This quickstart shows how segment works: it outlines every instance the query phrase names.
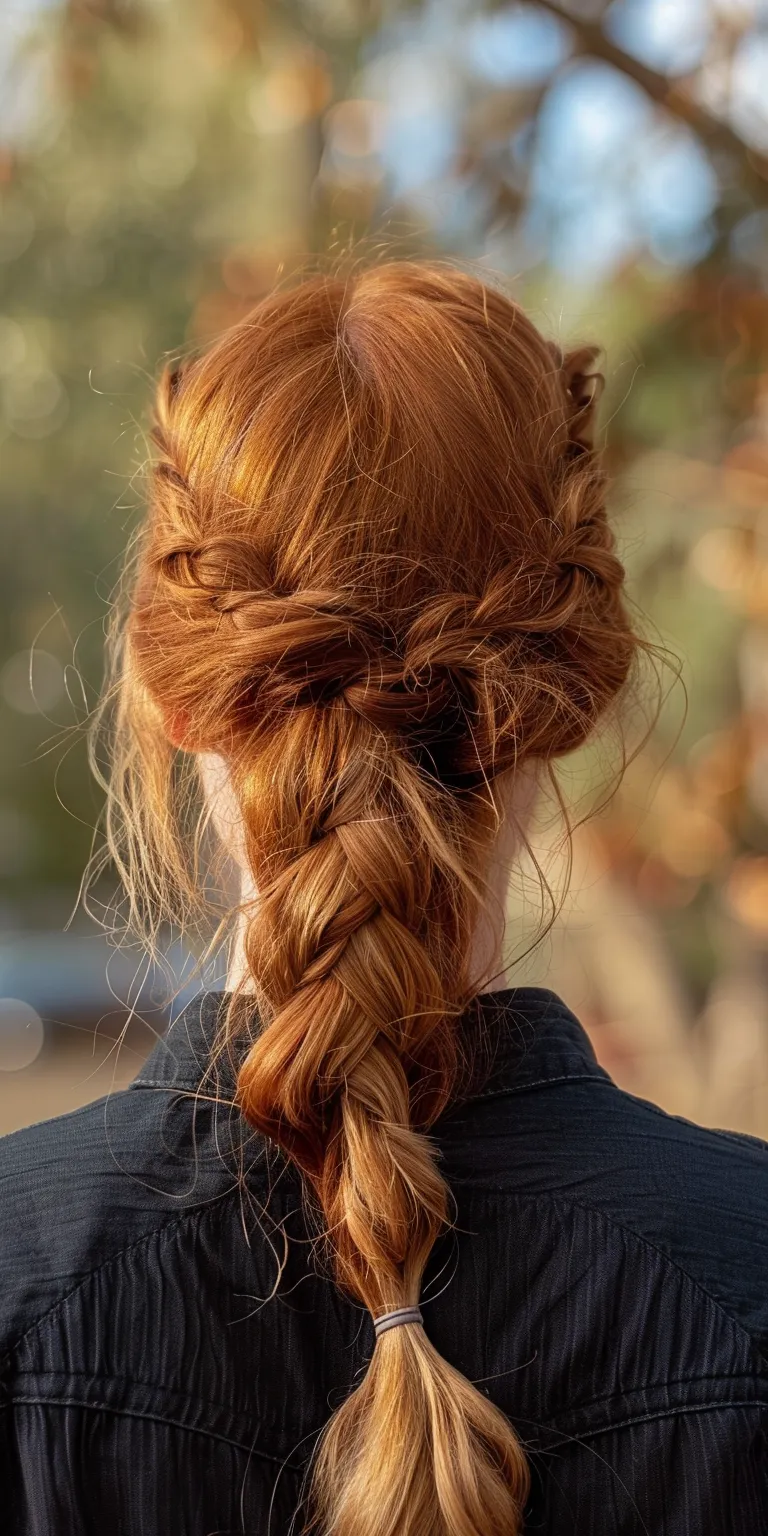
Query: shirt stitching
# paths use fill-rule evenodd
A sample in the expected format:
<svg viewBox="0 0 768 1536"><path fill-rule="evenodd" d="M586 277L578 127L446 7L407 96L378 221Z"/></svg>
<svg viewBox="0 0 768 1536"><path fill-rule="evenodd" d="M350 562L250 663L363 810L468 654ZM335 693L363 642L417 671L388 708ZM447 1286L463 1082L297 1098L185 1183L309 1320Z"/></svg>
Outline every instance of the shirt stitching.
<svg viewBox="0 0 768 1536"><path fill-rule="evenodd" d="M32 1323L17 1339L9 1344L5 1354L8 1358L23 1345L30 1335L40 1330L82 1289L97 1275L114 1263L159 1236L164 1237L184 1222L200 1218L203 1213L211 1208L210 1203L181 1213L177 1213L108 1256L85 1274ZM218 1199L225 1199L233 1193L229 1189Z"/></svg>
<svg viewBox="0 0 768 1536"><path fill-rule="evenodd" d="M450 1181L453 1188L465 1187L480 1195L502 1196L532 1204L545 1200L552 1206L561 1206L568 1210L577 1209L597 1217L610 1227L622 1232L650 1250L678 1273L721 1314L731 1327L746 1340L762 1377L765 1373L765 1361L752 1334L704 1284L649 1238L627 1225L615 1216L604 1211L598 1206L545 1190L532 1194L514 1190L506 1190L501 1186L483 1188L455 1178Z"/></svg>
<svg viewBox="0 0 768 1536"><path fill-rule="evenodd" d="M511 1082L509 1086L489 1088L471 1096L467 1103L468 1108L476 1100L494 1097L506 1097L509 1093L523 1092L530 1088L534 1088L577 1081L589 1081L600 1085L614 1088L615 1086L609 1076L600 1074L596 1072L568 1072L553 1076L535 1079L516 1084Z"/></svg>
<svg viewBox="0 0 768 1536"><path fill-rule="evenodd" d="M583 1432L575 1431L569 1434L567 1438L581 1442L590 1440L618 1429L630 1428L635 1425L660 1419L692 1413L719 1411L730 1411L736 1409L757 1409L761 1412L768 1408L768 1397L749 1400L714 1400L700 1404L674 1406L636 1415ZM557 1432L554 1422L550 1427Z"/></svg>
<svg viewBox="0 0 768 1536"><path fill-rule="evenodd" d="M291 1461L213 1430L188 1424L171 1416L88 1400L51 1398L40 1395L14 1395L0 1406L0 1410L21 1406L33 1406L71 1408L110 1413L118 1417L129 1417L172 1426L192 1434L200 1434L232 1446L250 1455L255 1455L276 1465L296 1472L300 1470ZM536 1427L548 1429L552 1434L559 1435L570 1442L584 1443L606 1434L666 1418L715 1411L729 1412L738 1409L768 1410L768 1398L746 1400L717 1400L696 1404L681 1404L641 1414L637 1414L580 1432L559 1430L556 1420ZM517 1426L530 1422L514 1414L509 1417ZM529 1447L530 1454L536 1455L536 1447Z"/></svg>
<svg viewBox="0 0 768 1536"><path fill-rule="evenodd" d="M218 1402L211 1397L199 1397L181 1389L171 1388L158 1381L148 1381L134 1375L122 1375L115 1372L104 1373L96 1372L91 1374L82 1370L57 1370L46 1366L39 1369L18 1370L15 1378L22 1386L25 1378L39 1381L43 1377L58 1378L58 1382L87 1383L95 1381L113 1384L118 1387L138 1391L142 1390L170 1395L184 1402L190 1408L205 1412L213 1409L232 1414L239 1413L230 1404ZM47 1396L41 1397L41 1401L48 1401ZM109 1408L109 1404L98 1404Z"/></svg>
<svg viewBox="0 0 768 1536"><path fill-rule="evenodd" d="M469 1107L477 1101L494 1097L505 1097L512 1093L517 1093L540 1087L577 1081L588 1081L612 1088L616 1086L608 1075L593 1071L591 1072L568 1072L556 1075L528 1080L520 1083L512 1083L507 1086L490 1087L469 1095L467 1099L461 1100L454 1106L457 1110ZM171 1092L177 1091L194 1094L199 1087L198 1081L184 1081L179 1079L165 1080L137 1077L128 1085L129 1089L140 1088L156 1088Z"/></svg>
<svg viewBox="0 0 768 1536"><path fill-rule="evenodd" d="M595 1215L610 1227L622 1232L643 1245L687 1280L727 1321L748 1344L753 1358L760 1365L761 1373L765 1370L764 1360L750 1332L704 1284L649 1238L598 1206L544 1190L534 1195L496 1185L480 1186L454 1178L451 1182L454 1188L468 1188L478 1196L498 1196L531 1204L545 1200L553 1207L559 1206L569 1210L577 1209ZM96 1275L131 1252L159 1236L165 1237L184 1222L200 1217L211 1208L211 1203L172 1216L110 1255L80 1278L74 1286L60 1297L15 1340L9 1344L6 1354L11 1355L35 1332L42 1329L68 1301ZM237 1188L224 1191L215 1201L216 1206L237 1192Z"/></svg>
<svg viewBox="0 0 768 1536"><path fill-rule="evenodd" d="M722 1315L732 1330L746 1342L762 1377L764 1370L762 1358L750 1333L697 1279L649 1239L596 1207L570 1198L566 1199L545 1191L536 1196L499 1188L473 1191L481 1196L502 1196L531 1204L544 1199L553 1207L564 1207L566 1211L577 1209L595 1216L609 1227L622 1232L648 1249L677 1272ZM188 1220L200 1220L214 1209L219 1210L223 1201L232 1197L236 1190L228 1190L215 1202L175 1216L111 1255L80 1279L75 1286L61 1297L8 1348L7 1357L12 1356L31 1335L42 1330L62 1308L97 1275L158 1236L164 1238ZM731 1373L727 1375L708 1376L701 1379L726 1381L734 1379ZM611 1401L607 1396L592 1401L587 1407L596 1407ZM694 1376L689 1384L693 1385L700 1379ZM702 1405L693 1405L689 1411L695 1411ZM646 1385L638 1390L649 1390Z"/></svg>
<svg viewBox="0 0 768 1536"><path fill-rule="evenodd" d="M676 1388L713 1384L736 1386L754 1382L755 1378L748 1372L740 1371L727 1373L714 1371L697 1374L693 1379L688 1376L664 1378L658 1381L649 1381L638 1387L631 1387L622 1392L605 1393L595 1398L577 1402L574 1408L567 1410L565 1416L570 1413L573 1417L584 1414L596 1408L605 1408L613 1402L617 1402L634 1395L648 1395L654 1392L665 1391ZM731 1405L731 1398L717 1399L727 1406ZM760 1404L761 1398L750 1398L748 1402ZM688 1407L695 1408L696 1404L681 1404L683 1411ZM548 1422L557 1423L557 1417Z"/></svg>
<svg viewBox="0 0 768 1536"><path fill-rule="evenodd" d="M203 1435L233 1446L249 1455L256 1455L280 1467L286 1466L295 1471L299 1470L290 1460L252 1446L219 1432L198 1426L193 1426L171 1416L104 1403L73 1398L62 1399L33 1395L16 1395L0 1405L0 1409L21 1406L47 1406L65 1408L76 1408L111 1413L117 1416L135 1418L170 1425L190 1433Z"/></svg>

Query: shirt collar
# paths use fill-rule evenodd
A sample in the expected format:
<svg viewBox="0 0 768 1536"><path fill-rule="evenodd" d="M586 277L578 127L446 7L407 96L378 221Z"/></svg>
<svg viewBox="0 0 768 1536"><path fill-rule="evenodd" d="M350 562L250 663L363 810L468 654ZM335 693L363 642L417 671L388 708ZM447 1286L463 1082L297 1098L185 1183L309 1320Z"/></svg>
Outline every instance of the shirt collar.
<svg viewBox="0 0 768 1536"><path fill-rule="evenodd" d="M470 1045L477 1039L479 1095L488 1096L584 1078L612 1081L597 1062L592 1045L581 1023L557 994L544 987L519 987L480 995L464 1019ZM187 1004L154 1048L130 1087L162 1087L193 1091L199 1088L206 1072L218 1025L230 997L226 992L204 992ZM228 1056L218 1061L217 1084L220 1090L233 1091L237 1064L237 1045Z"/></svg>

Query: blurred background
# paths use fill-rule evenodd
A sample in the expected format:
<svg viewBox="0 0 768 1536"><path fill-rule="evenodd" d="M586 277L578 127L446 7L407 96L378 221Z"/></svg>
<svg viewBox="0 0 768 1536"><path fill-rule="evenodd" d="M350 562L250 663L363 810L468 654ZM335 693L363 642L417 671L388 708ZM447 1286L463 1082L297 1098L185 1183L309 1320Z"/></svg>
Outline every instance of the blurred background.
<svg viewBox="0 0 768 1536"><path fill-rule="evenodd" d="M103 630L123 546L140 513L145 411L161 356L214 336L305 260L354 249L454 255L504 277L544 331L564 341L597 339L606 345L604 421L618 539L648 631L682 660L682 683L671 687L656 730L601 813L575 832L572 888L551 934L526 955L539 912L523 878L509 910L513 980L554 986L585 1021L600 1059L627 1089L700 1121L768 1137L768 7L757 0L380 0L3 0L0 19L0 1131L62 1111L129 1081L166 1017L162 986L134 952L116 951L74 907L100 804L85 761L84 728L100 688ZM573 767L581 807L601 790L602 753ZM541 856L556 887L566 861L542 832Z"/></svg>

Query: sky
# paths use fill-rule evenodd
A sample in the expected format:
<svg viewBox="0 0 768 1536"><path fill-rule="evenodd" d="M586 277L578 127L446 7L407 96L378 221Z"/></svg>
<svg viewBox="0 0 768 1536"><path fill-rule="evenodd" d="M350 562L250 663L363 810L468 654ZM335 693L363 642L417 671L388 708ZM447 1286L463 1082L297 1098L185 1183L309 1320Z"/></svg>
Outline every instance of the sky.
<svg viewBox="0 0 768 1536"><path fill-rule="evenodd" d="M641 88L604 63L585 59L560 73L543 106L534 153L529 211L519 255L522 263L545 255L555 267L597 280L641 244L661 263L686 263L704 253L711 237L710 218L717 192L714 174L693 133L662 118ZM534 88L569 56L567 30L550 14L519 3L485 17L463 0L430 0L423 10L396 22L379 39L367 69L371 94L384 96L389 108L384 153L394 192L411 198L426 218L435 220L447 240L487 221L487 209L471 187L456 186L452 168L460 113L488 89ZM676 72L696 65L706 44L708 6L698 0L623 0L611 7L605 26L615 41L654 67Z"/></svg>

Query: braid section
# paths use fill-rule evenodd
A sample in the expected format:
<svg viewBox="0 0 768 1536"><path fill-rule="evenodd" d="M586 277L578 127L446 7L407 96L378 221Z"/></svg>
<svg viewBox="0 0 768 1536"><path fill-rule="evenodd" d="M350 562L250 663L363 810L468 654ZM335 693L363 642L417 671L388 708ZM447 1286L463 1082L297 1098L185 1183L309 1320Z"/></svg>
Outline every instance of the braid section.
<svg viewBox="0 0 768 1536"><path fill-rule="evenodd" d="M437 818L436 796L375 729L356 718L345 742L328 723L307 762L324 765L314 785L311 766L301 804L285 796L280 841L305 851L277 864L264 856L274 844L274 827L262 831L257 810L265 798L251 785L250 852L256 868L269 863L269 879L247 937L249 964L262 994L277 1001L270 1021L253 1044L239 1075L239 1099L246 1117L300 1165L318 1201L336 1280L374 1315L418 1302L429 1251L449 1220L449 1194L426 1131L450 1101L456 1078L455 999L472 902L456 892L451 866L472 864L458 821L439 832L448 857L443 864L420 832L419 821ZM481 1536L486 1530L515 1531L527 1487L526 1462L506 1418L438 1356L419 1325L390 1330L377 1340L366 1380L335 1415L321 1442L316 1468L315 1509L323 1528L343 1536L392 1536L405 1530ZM309 748L300 715L292 750ZM439 1453L445 1435L452 1447L449 1463ZM361 1490L371 1517L361 1520Z"/></svg>

